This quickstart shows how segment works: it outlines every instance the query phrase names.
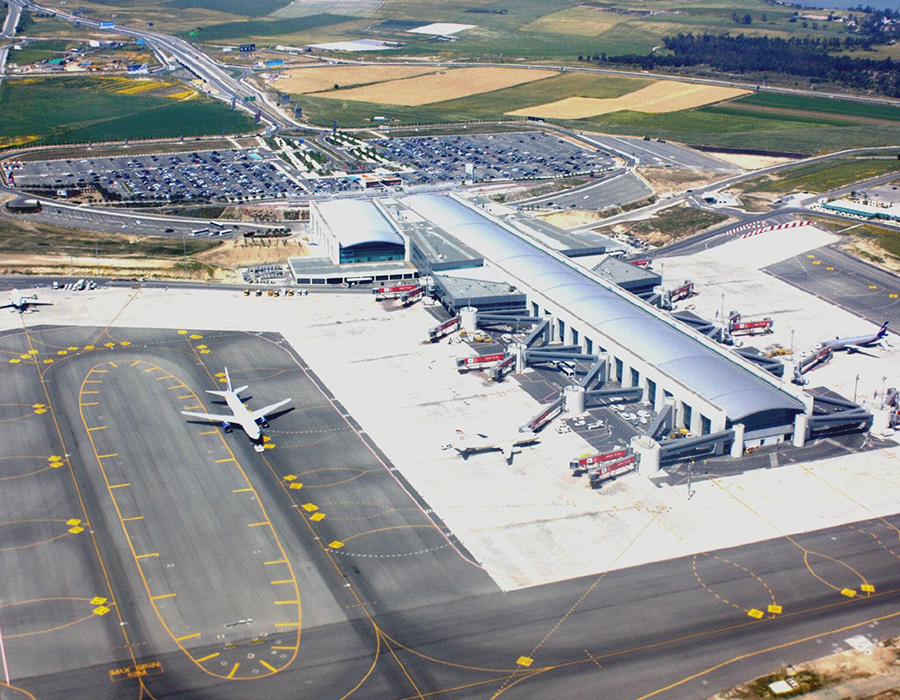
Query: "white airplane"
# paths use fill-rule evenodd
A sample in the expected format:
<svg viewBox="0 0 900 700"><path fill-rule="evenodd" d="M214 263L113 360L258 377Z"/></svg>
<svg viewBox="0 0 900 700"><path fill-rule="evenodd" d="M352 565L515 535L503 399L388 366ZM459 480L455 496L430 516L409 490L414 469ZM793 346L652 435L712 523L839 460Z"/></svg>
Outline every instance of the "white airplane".
<svg viewBox="0 0 900 700"><path fill-rule="evenodd" d="M886 337L888 333L887 329L889 322L885 321L876 333L872 334L842 338L838 337L832 340L826 340L821 343L822 348L828 347L835 351L842 350L846 350L849 354L878 343Z"/></svg>
<svg viewBox="0 0 900 700"><path fill-rule="evenodd" d="M516 447L533 443L537 441L538 437L533 431L518 431L497 437L481 433L476 433L469 435L462 430L456 429L456 441L445 447L451 447L465 457L470 453L493 450L501 450L506 460L510 462Z"/></svg>
<svg viewBox="0 0 900 700"><path fill-rule="evenodd" d="M36 294L27 296L15 289L10 294L10 303L0 305L0 308L11 308L11 311L17 311L24 314L31 306L46 305L52 305L52 303L47 301L39 301Z"/></svg>
<svg viewBox="0 0 900 700"><path fill-rule="evenodd" d="M226 366L225 372L227 391L207 390L207 393L224 398L232 414L226 415L187 411L181 411L183 415L214 421L221 422L225 432L231 432L233 425L239 425L253 441L255 451L260 452L264 451L264 443L262 439L262 428L268 428L266 416L293 400L289 398L251 412L244 404L239 394L248 388L247 384L233 390Z"/></svg>

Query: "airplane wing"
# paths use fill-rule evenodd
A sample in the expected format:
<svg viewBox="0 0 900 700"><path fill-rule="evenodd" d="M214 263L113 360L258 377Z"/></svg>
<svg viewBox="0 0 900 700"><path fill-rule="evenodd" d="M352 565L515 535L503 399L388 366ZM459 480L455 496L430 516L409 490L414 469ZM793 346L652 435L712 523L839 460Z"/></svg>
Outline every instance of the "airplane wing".
<svg viewBox="0 0 900 700"><path fill-rule="evenodd" d="M271 405L262 408L251 412L251 418L255 421L265 417L266 415L283 406L289 403L292 399L288 398Z"/></svg>
<svg viewBox="0 0 900 700"><path fill-rule="evenodd" d="M43 301L35 299L26 299L27 306L46 305L52 305L52 302L47 301Z"/></svg>
<svg viewBox="0 0 900 700"><path fill-rule="evenodd" d="M504 456L507 461L511 461L514 450L514 442L510 441L500 445Z"/></svg>
<svg viewBox="0 0 900 700"><path fill-rule="evenodd" d="M187 416L209 420L223 422L235 422L235 415L224 415L186 411L181 411L182 414Z"/></svg>
<svg viewBox="0 0 900 700"><path fill-rule="evenodd" d="M16 305L11 302L10 303L0 304L0 309L5 308L10 308L15 306Z"/></svg>

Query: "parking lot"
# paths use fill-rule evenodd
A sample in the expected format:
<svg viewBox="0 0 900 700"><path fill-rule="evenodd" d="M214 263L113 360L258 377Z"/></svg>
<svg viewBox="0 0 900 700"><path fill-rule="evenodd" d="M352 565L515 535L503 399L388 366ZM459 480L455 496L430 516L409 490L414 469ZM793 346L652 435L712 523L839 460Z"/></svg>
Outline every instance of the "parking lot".
<svg viewBox="0 0 900 700"><path fill-rule="evenodd" d="M303 194L303 189L288 173L286 167L270 152L260 149L251 151L231 150L137 156L108 157L47 161L24 162L11 173L15 183L21 189L81 190L90 187L96 188L111 198L132 201L136 200L191 201L195 200L242 201L266 198L282 198Z"/></svg>
<svg viewBox="0 0 900 700"><path fill-rule="evenodd" d="M595 174L611 169L615 164L614 159L605 153L589 151L556 136L541 132L508 133L380 139L371 142L380 152L394 160L412 165L415 169L414 173L401 175L410 184L415 185L465 179L466 165L472 163L475 180L548 178Z"/></svg>

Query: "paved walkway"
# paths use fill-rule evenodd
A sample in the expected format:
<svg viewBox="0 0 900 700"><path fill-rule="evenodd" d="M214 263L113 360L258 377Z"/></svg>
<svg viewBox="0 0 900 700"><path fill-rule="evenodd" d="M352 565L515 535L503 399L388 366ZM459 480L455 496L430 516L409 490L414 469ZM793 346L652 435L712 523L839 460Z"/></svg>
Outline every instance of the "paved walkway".
<svg viewBox="0 0 900 700"><path fill-rule="evenodd" d="M867 697L887 690L900 689L900 670L893 673L849 680L836 685L799 696L795 696L794 700L850 700Z"/></svg>

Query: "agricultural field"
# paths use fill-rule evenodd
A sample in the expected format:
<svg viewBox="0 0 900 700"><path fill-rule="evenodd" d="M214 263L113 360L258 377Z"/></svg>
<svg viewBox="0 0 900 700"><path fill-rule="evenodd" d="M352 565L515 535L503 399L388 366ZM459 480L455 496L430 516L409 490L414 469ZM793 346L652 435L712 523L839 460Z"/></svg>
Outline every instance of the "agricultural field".
<svg viewBox="0 0 900 700"><path fill-rule="evenodd" d="M507 68L473 67L438 71L416 77L390 81L340 91L342 99L348 100L392 105L419 106L497 90L537 80L555 75L556 71ZM328 91L315 96L331 96Z"/></svg>
<svg viewBox="0 0 900 700"><path fill-rule="evenodd" d="M608 99L573 97L509 113L518 116L532 116L554 119L580 119L627 110L654 113L674 112L703 106L731 99L748 94L748 90L671 81L656 81L642 88L619 97Z"/></svg>
<svg viewBox="0 0 900 700"><path fill-rule="evenodd" d="M681 238L688 237L726 221L730 218L725 215L693 208L685 204L676 207L665 209L647 220L629 224L617 225L611 231L615 233L628 233L654 245L665 245ZM598 230L605 232L603 228Z"/></svg>
<svg viewBox="0 0 900 700"><path fill-rule="evenodd" d="M90 141L155 138L255 131L253 120L242 112L230 110L226 105L187 91L191 97L185 99L185 89L179 83L111 77L59 77L55 78L30 78L4 81L0 88L0 147L29 144L82 143Z"/></svg>
<svg viewBox="0 0 900 700"><path fill-rule="evenodd" d="M744 187L744 191L752 193L761 192L784 193L802 191L821 193L894 172L900 172L900 160L892 157L872 158L845 158L780 170L777 179L763 178L753 181Z"/></svg>
<svg viewBox="0 0 900 700"><path fill-rule="evenodd" d="M290 70L277 81L279 91L295 95L315 93L331 89L338 84L341 88L361 86L413 77L439 71L438 67L417 66L374 65L332 65L334 66L303 68Z"/></svg>

